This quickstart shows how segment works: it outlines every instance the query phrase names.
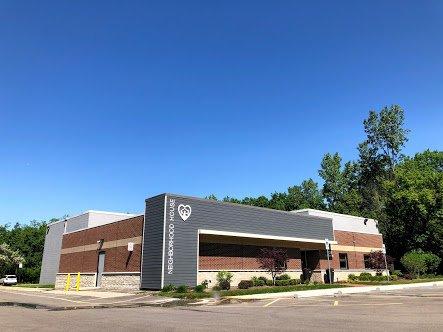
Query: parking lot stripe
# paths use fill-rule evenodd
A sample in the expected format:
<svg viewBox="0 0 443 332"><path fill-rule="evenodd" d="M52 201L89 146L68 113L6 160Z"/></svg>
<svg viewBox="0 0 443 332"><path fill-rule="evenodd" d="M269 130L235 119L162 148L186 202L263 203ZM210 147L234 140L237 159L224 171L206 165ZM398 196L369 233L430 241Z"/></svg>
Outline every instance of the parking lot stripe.
<svg viewBox="0 0 443 332"><path fill-rule="evenodd" d="M279 298L276 299L264 305L263 307L267 307L275 303L281 299Z"/></svg>
<svg viewBox="0 0 443 332"><path fill-rule="evenodd" d="M26 296L32 296L36 297L52 299L66 301L76 303L90 303L88 302L68 299L56 297L48 296L33 294L26 293L20 292L14 292L16 291L11 292L0 290L0 292L11 294L18 294Z"/></svg>

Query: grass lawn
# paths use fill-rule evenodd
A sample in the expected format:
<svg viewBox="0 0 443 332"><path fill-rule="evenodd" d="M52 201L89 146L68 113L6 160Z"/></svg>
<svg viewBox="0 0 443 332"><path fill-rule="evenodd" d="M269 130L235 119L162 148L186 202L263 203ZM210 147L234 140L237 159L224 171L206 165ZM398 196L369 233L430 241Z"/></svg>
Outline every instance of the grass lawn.
<svg viewBox="0 0 443 332"><path fill-rule="evenodd" d="M54 284L28 284L24 283L26 284L21 284L13 285L12 287L32 288L54 288Z"/></svg>
<svg viewBox="0 0 443 332"><path fill-rule="evenodd" d="M349 286L354 285L392 285L403 284L420 283L438 281L443 281L443 276L439 276L439 277L432 278L414 279L410 280L406 279L401 279L393 281L387 282L389 281L348 281Z"/></svg>
<svg viewBox="0 0 443 332"><path fill-rule="evenodd" d="M270 293L287 292L294 291L303 291L319 289L339 288L343 287L347 287L347 285L339 284L311 284L307 285L301 284L302 285L282 286L273 286L255 287L247 289L236 289L232 290L215 292L216 291L206 291L201 293L191 292L184 293L168 292L159 292L158 295L179 298L195 299L202 298L208 298L217 296L224 297L243 295L257 294Z"/></svg>

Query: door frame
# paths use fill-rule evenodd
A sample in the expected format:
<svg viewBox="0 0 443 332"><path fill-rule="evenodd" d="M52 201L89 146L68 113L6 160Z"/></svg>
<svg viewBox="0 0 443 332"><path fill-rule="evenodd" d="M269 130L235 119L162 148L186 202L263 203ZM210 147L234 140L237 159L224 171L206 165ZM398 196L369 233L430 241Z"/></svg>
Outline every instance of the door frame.
<svg viewBox="0 0 443 332"><path fill-rule="evenodd" d="M99 286L98 284L99 278L99 274L100 276L100 285L101 283L101 278L103 274L104 270L106 256L106 252L105 250L101 250L98 252L97 259L96 277L96 279L95 286L97 287L101 287L101 285ZM103 271L100 273L99 269L100 265L100 256L102 253L104 257L103 260Z"/></svg>

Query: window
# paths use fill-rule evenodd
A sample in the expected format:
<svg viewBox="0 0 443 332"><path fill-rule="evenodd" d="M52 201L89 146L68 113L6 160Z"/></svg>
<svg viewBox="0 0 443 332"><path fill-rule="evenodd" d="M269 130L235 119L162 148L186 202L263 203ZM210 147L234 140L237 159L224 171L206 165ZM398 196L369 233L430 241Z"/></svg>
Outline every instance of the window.
<svg viewBox="0 0 443 332"><path fill-rule="evenodd" d="M346 253L339 253L340 269L348 269L348 258Z"/></svg>
<svg viewBox="0 0 443 332"><path fill-rule="evenodd" d="M370 260L369 262L370 256L366 254L364 256L364 265L365 269L371 269L370 264Z"/></svg>

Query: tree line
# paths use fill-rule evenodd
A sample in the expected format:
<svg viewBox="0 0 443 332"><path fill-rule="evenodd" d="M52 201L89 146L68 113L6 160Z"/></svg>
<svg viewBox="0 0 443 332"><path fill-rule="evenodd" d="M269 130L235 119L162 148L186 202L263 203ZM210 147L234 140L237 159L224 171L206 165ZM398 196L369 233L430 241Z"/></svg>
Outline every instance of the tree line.
<svg viewBox="0 0 443 332"><path fill-rule="evenodd" d="M398 104L376 111L370 111L368 117L362 122L366 138L357 145L358 156L356 160L344 161L339 152L327 153L323 156L318 172L323 182L321 187L311 178L304 180L301 184L289 187L286 192L274 192L269 196L247 197L240 199L227 196L221 200L227 202L250 205L288 211L306 208L317 209L375 219L379 221L379 228L384 238L388 253L398 261L408 251L420 251L431 252L443 259L443 151L434 151L426 150L409 157L402 153L405 144L408 140L409 130L405 128L403 110ZM218 199L213 194L206 197L210 199Z"/></svg>
<svg viewBox="0 0 443 332"><path fill-rule="evenodd" d="M40 273L46 230L46 222L31 221L30 223L26 224L17 223L13 226L7 225L0 225L0 275L9 274L16 274L20 282L38 282ZM19 263L22 263L22 268L19 268ZM57 220L53 219L49 222Z"/></svg>
<svg viewBox="0 0 443 332"><path fill-rule="evenodd" d="M310 177L299 184L290 187L284 192L274 192L269 196L247 197L240 199L226 196L223 201L287 211L308 208L323 210L377 219L387 247L388 254L396 259L397 264L406 252L429 252L443 258L443 151L434 151L426 150L411 156L405 156L402 151L408 139L409 130L404 127L404 111L400 106L394 105L377 111L370 111L368 116L363 122L365 140L357 145L358 156L356 160L344 161L338 152L327 153L323 156L318 172L323 182L322 187ZM33 221L27 224L0 225L0 274L17 273L21 281L38 282L40 272L47 222ZM16 267L22 257L23 268ZM213 194L205 198L218 199Z"/></svg>

